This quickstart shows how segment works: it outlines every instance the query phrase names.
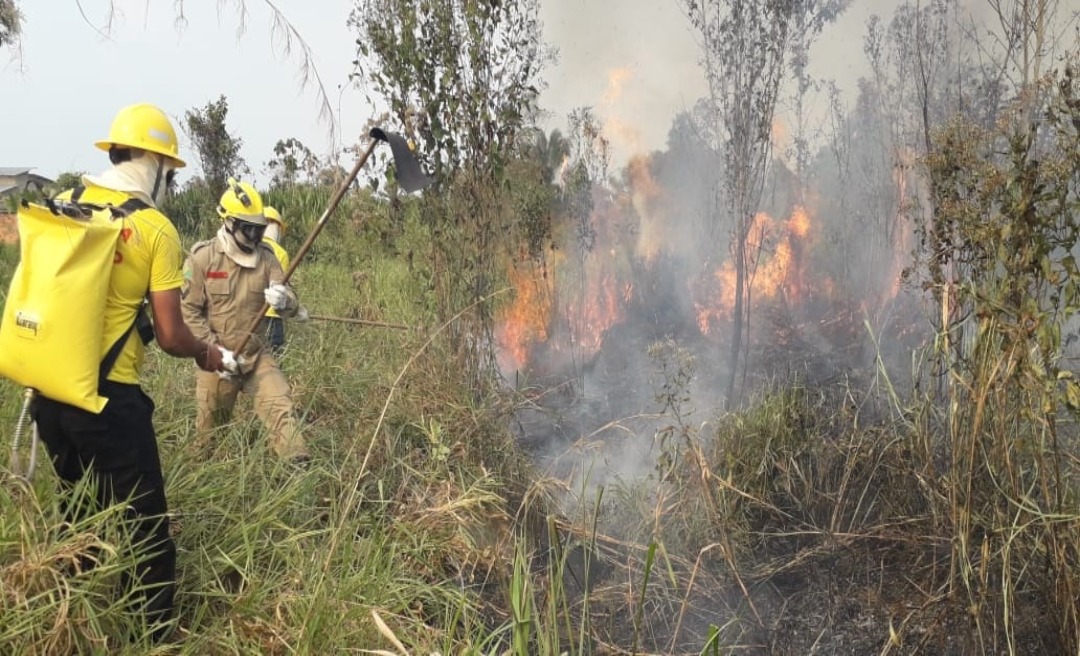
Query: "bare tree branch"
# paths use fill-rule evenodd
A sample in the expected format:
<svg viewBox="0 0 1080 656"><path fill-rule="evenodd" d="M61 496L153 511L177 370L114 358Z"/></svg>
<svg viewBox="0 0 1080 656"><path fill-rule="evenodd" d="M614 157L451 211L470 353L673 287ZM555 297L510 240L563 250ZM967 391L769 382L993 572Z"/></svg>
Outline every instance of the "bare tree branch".
<svg viewBox="0 0 1080 656"><path fill-rule="evenodd" d="M313 51L300 32L273 0L261 0L270 12L270 26L271 42L284 56L297 58L300 87L304 90L313 84L316 93L319 120L327 125L329 139L335 151L337 147L338 127L333 111L333 105L327 88L316 65ZM249 15L248 0L217 0L218 17L220 21L222 10L230 5L236 8L238 24L236 34L238 39L246 32ZM115 2L110 0L108 13L103 29L93 25L85 13L81 0L77 0L79 11L85 21L103 38L109 39L118 13ZM190 23L185 11L187 0L173 0L174 24L178 32L183 32ZM0 18L5 5L14 0L0 0ZM149 0L145 9L149 14Z"/></svg>

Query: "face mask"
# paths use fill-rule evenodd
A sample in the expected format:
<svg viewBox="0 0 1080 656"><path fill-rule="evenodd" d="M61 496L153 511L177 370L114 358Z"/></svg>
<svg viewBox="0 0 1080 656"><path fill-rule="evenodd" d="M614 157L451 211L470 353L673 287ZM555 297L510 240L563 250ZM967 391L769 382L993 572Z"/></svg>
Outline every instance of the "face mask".
<svg viewBox="0 0 1080 656"><path fill-rule="evenodd" d="M240 220L233 218L228 218L229 223L227 229L239 249L245 253L252 253L261 241L267 226Z"/></svg>
<svg viewBox="0 0 1080 656"><path fill-rule="evenodd" d="M274 223L270 223L270 224L266 226L265 234L264 236L276 242L279 242L280 232L278 224Z"/></svg>

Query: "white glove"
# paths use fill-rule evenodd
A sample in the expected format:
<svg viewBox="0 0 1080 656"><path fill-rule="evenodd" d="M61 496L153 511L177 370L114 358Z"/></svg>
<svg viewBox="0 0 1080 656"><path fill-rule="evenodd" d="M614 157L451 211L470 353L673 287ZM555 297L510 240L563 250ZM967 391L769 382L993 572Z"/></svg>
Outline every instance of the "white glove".
<svg viewBox="0 0 1080 656"><path fill-rule="evenodd" d="M310 316L308 311L306 307L301 306L298 311L295 319L300 322L305 322L309 320Z"/></svg>
<svg viewBox="0 0 1080 656"><path fill-rule="evenodd" d="M222 359L225 370L217 372L219 376L224 379L227 379L234 375L239 373L239 364L237 359L232 351L221 346L217 346L222 355Z"/></svg>
<svg viewBox="0 0 1080 656"><path fill-rule="evenodd" d="M288 302L288 292L286 287L279 283L272 283L269 287L264 290L264 297L268 305L276 311L282 311L286 309Z"/></svg>

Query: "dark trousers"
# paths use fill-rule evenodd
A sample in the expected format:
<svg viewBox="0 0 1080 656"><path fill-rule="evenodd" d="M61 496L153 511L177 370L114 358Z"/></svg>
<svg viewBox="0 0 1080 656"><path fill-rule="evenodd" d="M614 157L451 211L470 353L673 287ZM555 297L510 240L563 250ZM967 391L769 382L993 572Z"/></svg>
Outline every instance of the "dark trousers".
<svg viewBox="0 0 1080 656"><path fill-rule="evenodd" d="M280 317L267 317L267 323L266 335L272 353L278 355L283 348L285 343L285 331L284 320Z"/></svg>
<svg viewBox="0 0 1080 656"><path fill-rule="evenodd" d="M137 578L125 581L126 586L137 584L146 590L135 597L151 626L156 626L154 637L159 640L169 629L164 624L172 616L175 581L176 549L170 536L164 483L152 418L154 403L138 386L104 381L99 393L110 400L101 414L95 414L40 396L34 401L33 416L37 423L40 438L47 448L56 472L68 488L86 476L94 477L97 490L97 504L104 506L123 501L127 503L133 543L140 544L145 554L137 566ZM91 509L68 504L69 519L75 519Z"/></svg>

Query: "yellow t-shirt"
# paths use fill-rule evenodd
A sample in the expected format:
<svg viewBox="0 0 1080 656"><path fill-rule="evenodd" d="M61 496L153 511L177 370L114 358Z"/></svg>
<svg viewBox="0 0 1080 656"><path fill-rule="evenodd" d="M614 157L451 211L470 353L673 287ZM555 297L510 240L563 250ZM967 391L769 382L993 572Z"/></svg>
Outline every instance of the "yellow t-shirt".
<svg viewBox="0 0 1080 656"><path fill-rule="evenodd" d="M171 221L157 209L150 208L133 213L122 219L124 223L116 251L104 316L105 325L101 357L103 359L108 350L133 323L137 312L148 292L166 291L180 288L183 283L182 271L183 251L179 235ZM145 347L136 330L131 331L107 379L115 382L137 384L145 353ZM127 194L89 184L78 201L86 203L120 205L131 197ZM71 191L60 194L59 199L69 199Z"/></svg>
<svg viewBox="0 0 1080 656"><path fill-rule="evenodd" d="M289 267L289 256L286 250L274 240L268 237L264 237L262 242L270 247L280 264L283 271L287 271ZM278 313L272 308L266 312L265 316L270 317L279 317Z"/></svg>

